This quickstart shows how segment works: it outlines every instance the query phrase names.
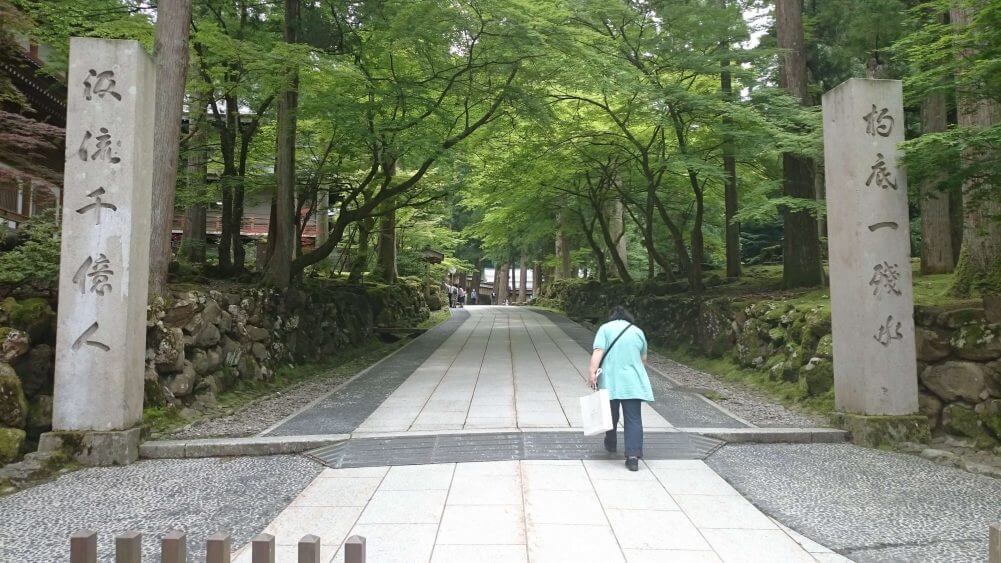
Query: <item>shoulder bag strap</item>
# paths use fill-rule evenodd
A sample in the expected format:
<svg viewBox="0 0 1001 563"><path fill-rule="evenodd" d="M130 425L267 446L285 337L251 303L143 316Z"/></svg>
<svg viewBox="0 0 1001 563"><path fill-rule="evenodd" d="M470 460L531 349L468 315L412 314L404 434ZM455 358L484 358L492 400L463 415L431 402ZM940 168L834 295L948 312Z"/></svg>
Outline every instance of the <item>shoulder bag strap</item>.
<svg viewBox="0 0 1001 563"><path fill-rule="evenodd" d="M617 341L623 336L625 332L634 325L630 322L616 337L604 352L601 359L599 363L599 368L600 370L606 358L607 358L609 352L614 346Z"/></svg>

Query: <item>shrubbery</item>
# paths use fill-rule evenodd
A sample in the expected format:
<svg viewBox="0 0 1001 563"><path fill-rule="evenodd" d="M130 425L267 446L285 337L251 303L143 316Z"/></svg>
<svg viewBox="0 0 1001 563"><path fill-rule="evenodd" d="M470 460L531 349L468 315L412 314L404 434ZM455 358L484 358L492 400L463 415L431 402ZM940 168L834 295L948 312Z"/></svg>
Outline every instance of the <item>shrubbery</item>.
<svg viewBox="0 0 1001 563"><path fill-rule="evenodd" d="M0 295L22 294L27 295L52 294L56 292L58 283L60 243L59 230L54 211L47 211L31 218L20 231L21 241L12 249L0 253Z"/></svg>

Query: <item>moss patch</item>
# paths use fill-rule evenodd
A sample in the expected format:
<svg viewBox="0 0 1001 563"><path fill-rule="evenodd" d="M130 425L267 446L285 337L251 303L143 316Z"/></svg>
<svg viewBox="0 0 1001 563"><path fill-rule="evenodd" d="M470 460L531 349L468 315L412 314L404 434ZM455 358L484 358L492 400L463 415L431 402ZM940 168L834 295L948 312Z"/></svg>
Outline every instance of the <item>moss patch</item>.
<svg viewBox="0 0 1001 563"><path fill-rule="evenodd" d="M19 458L26 438L26 434L23 430L11 428L0 428L0 466L12 462Z"/></svg>
<svg viewBox="0 0 1001 563"><path fill-rule="evenodd" d="M772 380L766 372L740 367L728 358L708 358L693 354L689 351L682 349L665 349L653 345L654 350L663 355L691 367L717 376L727 381L744 383L773 397L786 406L794 409L801 409L814 414L827 415L834 412L834 398L832 390L813 396L809 395L805 385L781 380Z"/></svg>

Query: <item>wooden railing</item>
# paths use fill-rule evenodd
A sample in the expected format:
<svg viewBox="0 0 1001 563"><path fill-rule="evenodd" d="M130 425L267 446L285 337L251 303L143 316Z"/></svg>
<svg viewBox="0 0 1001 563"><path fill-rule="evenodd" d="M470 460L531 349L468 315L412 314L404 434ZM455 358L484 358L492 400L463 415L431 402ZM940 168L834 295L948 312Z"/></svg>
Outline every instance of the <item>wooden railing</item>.
<svg viewBox="0 0 1001 563"><path fill-rule="evenodd" d="M97 531L83 530L72 535L70 539L70 563L97 563ZM115 537L115 563L142 563L142 533L135 531L131 531ZM161 538L160 563L188 563L186 534L179 531L171 531ZM220 533L208 537L206 541L206 563L232 563L232 544L230 535ZM276 548L274 535L260 534L252 539L250 545L251 563L276 563ZM305 535L297 545L297 563L321 563L321 539L314 535ZM366 563L366 539L360 536L351 536L344 544L344 563ZM291 563L283 561L278 563Z"/></svg>

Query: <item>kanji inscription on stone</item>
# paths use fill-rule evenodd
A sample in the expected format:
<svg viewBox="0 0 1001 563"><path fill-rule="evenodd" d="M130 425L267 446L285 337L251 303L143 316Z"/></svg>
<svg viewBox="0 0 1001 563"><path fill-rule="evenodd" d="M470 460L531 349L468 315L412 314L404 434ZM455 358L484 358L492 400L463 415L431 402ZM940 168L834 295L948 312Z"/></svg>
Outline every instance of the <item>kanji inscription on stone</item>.
<svg viewBox="0 0 1001 563"><path fill-rule="evenodd" d="M79 285L81 294L86 293L89 283L89 291L103 297L107 293L111 292L113 288L110 281L114 273L110 266L110 261L103 253L98 255L96 260L89 255L77 271L73 278L74 283Z"/></svg>
<svg viewBox="0 0 1001 563"><path fill-rule="evenodd" d="M893 180L886 164L885 157L880 153L876 153L876 162L871 167L871 172L866 181L866 186L874 185L885 190L891 188L896 191L897 185Z"/></svg>
<svg viewBox="0 0 1001 563"><path fill-rule="evenodd" d="M112 164L118 164L121 160L113 146L112 136L106 127L99 127L94 134L91 130L86 130L77 153L80 159L85 162L89 160L94 161L100 160L108 162ZM121 141L114 142L116 147L121 147ZM93 148L93 152L89 151Z"/></svg>
<svg viewBox="0 0 1001 563"><path fill-rule="evenodd" d="M105 189L101 187L87 194L87 197L94 201L83 206L76 210L77 213L82 214L92 213L94 217L94 225L101 225L101 220L102 210L107 209L111 211L117 211L117 207L113 204L105 202L103 197L106 193Z"/></svg>
<svg viewBox="0 0 1001 563"><path fill-rule="evenodd" d="M116 100L120 101L122 97L115 89L116 83L114 71L108 70L98 72L94 69L90 69L87 76L83 82L85 99L89 101L95 96L102 100L107 95Z"/></svg>
<svg viewBox="0 0 1001 563"><path fill-rule="evenodd" d="M868 284L873 287L873 296L879 296L883 294L900 296L902 293L897 284L901 277L898 265L884 261L873 266L873 275Z"/></svg>
<svg viewBox="0 0 1001 563"><path fill-rule="evenodd" d="M866 133L872 136L878 135L884 137L888 136L892 133L894 122L894 118L888 114L889 112L888 108L884 108L878 109L874 103L870 112L863 116L863 119L866 123Z"/></svg>

